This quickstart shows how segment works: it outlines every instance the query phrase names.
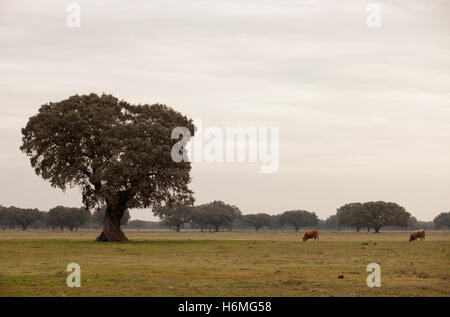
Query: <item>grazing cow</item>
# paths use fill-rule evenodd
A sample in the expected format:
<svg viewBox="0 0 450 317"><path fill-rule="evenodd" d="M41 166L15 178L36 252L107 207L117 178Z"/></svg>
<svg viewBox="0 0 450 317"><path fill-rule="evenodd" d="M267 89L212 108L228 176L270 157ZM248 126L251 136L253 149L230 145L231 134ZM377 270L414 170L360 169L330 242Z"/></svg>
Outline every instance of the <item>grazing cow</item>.
<svg viewBox="0 0 450 317"><path fill-rule="evenodd" d="M311 231L305 232L303 239L303 241L306 241L311 238L314 238L314 240L319 240L319 232L317 230L313 230Z"/></svg>
<svg viewBox="0 0 450 317"><path fill-rule="evenodd" d="M177 227L175 226L173 227L171 227L170 231L178 231Z"/></svg>
<svg viewBox="0 0 450 317"><path fill-rule="evenodd" d="M423 230L418 230L420 231L416 231L411 233L409 241L414 241L420 238L422 240L426 239L425 238L425 231Z"/></svg>

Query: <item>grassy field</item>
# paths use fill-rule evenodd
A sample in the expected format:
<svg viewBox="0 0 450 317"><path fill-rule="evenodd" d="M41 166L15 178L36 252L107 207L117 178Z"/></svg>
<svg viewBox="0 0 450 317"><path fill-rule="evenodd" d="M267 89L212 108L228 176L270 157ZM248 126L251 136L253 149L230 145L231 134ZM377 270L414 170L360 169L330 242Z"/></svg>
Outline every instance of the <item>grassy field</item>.
<svg viewBox="0 0 450 317"><path fill-rule="evenodd" d="M77 232L26 231L0 230L0 296L450 296L450 232L427 232L426 241L408 242L409 232L384 232L379 234L346 232L321 232L319 242L310 241L302 243L301 233L287 232L207 232L125 231L132 242L119 244L92 242L99 232L82 230ZM66 284L66 266L73 261L81 266L81 288L69 288ZM373 261L381 266L381 288L369 288L366 284L366 266ZM344 279L338 279L338 275L344 275Z"/></svg>

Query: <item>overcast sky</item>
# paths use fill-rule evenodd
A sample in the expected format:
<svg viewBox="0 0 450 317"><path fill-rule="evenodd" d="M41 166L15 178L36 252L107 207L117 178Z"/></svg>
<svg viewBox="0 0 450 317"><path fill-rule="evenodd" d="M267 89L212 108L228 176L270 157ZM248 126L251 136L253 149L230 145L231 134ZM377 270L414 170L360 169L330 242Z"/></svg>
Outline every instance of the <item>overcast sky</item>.
<svg viewBox="0 0 450 317"><path fill-rule="evenodd" d="M71 1L35 1L0 1L0 204L46 210L57 205L81 206L81 196L77 188L62 193L34 174L28 159L19 149L21 142L20 130L43 103L62 100L72 95L104 92L133 103L165 103L192 118L202 119L205 126L280 127L280 166L277 173L261 175L258 164L225 164L193 163L191 186L198 204L218 200L237 205L243 213L266 212L272 214L294 209L303 209L316 212L321 219L335 213L336 208L348 202L381 200L398 202L420 220L431 220L439 213L450 209L450 1L381 1L381 28L369 28L366 23L368 1L231 0L177 1L77 1L81 6L81 28L68 28L66 7ZM132 212L133 219L154 219L151 212L145 210Z"/></svg>

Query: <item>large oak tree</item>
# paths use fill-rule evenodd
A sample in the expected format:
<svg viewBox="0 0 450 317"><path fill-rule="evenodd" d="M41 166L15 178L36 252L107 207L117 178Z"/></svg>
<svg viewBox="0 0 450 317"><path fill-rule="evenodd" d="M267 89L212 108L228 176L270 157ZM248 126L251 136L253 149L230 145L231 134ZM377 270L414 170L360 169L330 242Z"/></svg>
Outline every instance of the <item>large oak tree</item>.
<svg viewBox="0 0 450 317"><path fill-rule="evenodd" d="M337 212L337 216L339 220L339 224L356 227L358 232L361 227L374 228L375 233L379 233L380 229L384 226L392 226L407 227L411 215L401 206L393 202L375 201L377 202L355 203L347 204L339 208Z"/></svg>
<svg viewBox="0 0 450 317"><path fill-rule="evenodd" d="M406 227L408 223L410 217L410 213L405 210L405 208L393 202L375 201L377 202L367 202L363 204L369 215L368 220L368 224L375 229L375 233L379 233L379 230L384 226L393 226Z"/></svg>
<svg viewBox="0 0 450 317"><path fill-rule="evenodd" d="M133 105L109 95L90 94L81 96L75 95L59 102L52 102L42 105L37 115L30 118L28 123L22 131L23 141L21 148L30 158L31 164L37 174L50 182L52 186L64 189L76 186L81 187L84 206L89 209L106 204L106 208L103 232L97 237L96 241L129 241L120 228L120 222L124 213L127 208L155 208L166 202L192 201L192 191L188 189L191 166L189 162L176 162L172 160L171 149L178 140L170 138L172 130L177 127L185 127L194 135L193 121L163 104L143 105Z"/></svg>

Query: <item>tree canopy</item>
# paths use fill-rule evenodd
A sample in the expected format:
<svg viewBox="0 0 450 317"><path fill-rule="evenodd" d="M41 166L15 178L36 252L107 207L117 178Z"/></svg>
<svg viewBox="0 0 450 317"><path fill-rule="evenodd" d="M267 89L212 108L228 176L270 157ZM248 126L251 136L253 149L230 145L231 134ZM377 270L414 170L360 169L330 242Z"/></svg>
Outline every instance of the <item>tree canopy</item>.
<svg viewBox="0 0 450 317"><path fill-rule="evenodd" d="M213 201L213 202L201 205L196 207L201 212L197 212L193 219L197 219L201 215L204 219L204 221L200 221L212 226L216 230L214 231L219 231L219 228L223 226L231 228L233 221L237 218L241 216L241 212L237 206L225 204L225 203L221 201Z"/></svg>
<svg viewBox="0 0 450 317"><path fill-rule="evenodd" d="M80 226L88 224L90 220L91 216L90 211L84 208L78 208L59 206L57 206L49 210L50 211L46 213L45 218L46 225L52 228L58 227L62 230L67 226L72 232L75 228L77 231Z"/></svg>
<svg viewBox="0 0 450 317"><path fill-rule="evenodd" d="M254 227L256 231L265 226L270 227L272 223L272 219L271 215L263 213L259 213L257 214L253 214L243 215L242 218L243 223L248 225Z"/></svg>
<svg viewBox="0 0 450 317"><path fill-rule="evenodd" d="M308 211L302 210L294 210L290 211L287 211L281 214L280 220L281 224L293 226L297 232L302 227L312 226L316 226L318 223L318 218L316 214Z"/></svg>
<svg viewBox="0 0 450 317"><path fill-rule="evenodd" d="M450 212L444 212L435 217L433 221L435 226L435 228L445 228L449 229L450 227Z"/></svg>
<svg viewBox="0 0 450 317"><path fill-rule="evenodd" d="M191 221L193 208L192 206L175 204L171 206L167 205L163 206L154 210L154 214L159 217L166 225L171 226L176 226L178 233L182 225Z"/></svg>
<svg viewBox="0 0 450 317"><path fill-rule="evenodd" d="M44 213L36 209L32 209L28 208L28 209L19 208L14 206L8 207L0 207L0 222L2 225L11 227L20 226L24 231L31 225L43 219Z"/></svg>
<svg viewBox="0 0 450 317"><path fill-rule="evenodd" d="M410 214L401 206L393 202L375 201L377 202L355 203L347 204L339 208L338 207L337 215L340 225L345 225L357 228L357 232L362 227L374 228L374 229L377 234L383 226L392 226L407 227L410 220Z"/></svg>
<svg viewBox="0 0 450 317"><path fill-rule="evenodd" d="M349 203L337 209L337 214L336 214L338 221L339 227L344 226L355 227L358 231L363 227L369 227L368 223L369 215L367 210L362 203Z"/></svg>

